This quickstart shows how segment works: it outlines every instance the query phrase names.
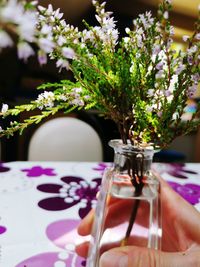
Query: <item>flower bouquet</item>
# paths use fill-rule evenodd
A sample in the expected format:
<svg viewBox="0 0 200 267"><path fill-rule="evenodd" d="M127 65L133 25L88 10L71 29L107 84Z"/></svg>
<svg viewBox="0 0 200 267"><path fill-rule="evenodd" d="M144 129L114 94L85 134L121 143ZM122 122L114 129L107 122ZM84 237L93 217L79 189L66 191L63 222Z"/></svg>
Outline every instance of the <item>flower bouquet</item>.
<svg viewBox="0 0 200 267"><path fill-rule="evenodd" d="M134 229L134 222L141 221L138 217L143 206L148 205L148 214L142 215L149 230L142 245L154 248L159 248L160 226L159 203L159 182L152 175L150 169L154 148L163 148L167 146L178 136L187 134L196 129L200 123L200 105L197 104L196 110L190 119L183 120L188 98L192 98L197 90L200 78L199 72L200 68L200 16L194 26L194 32L192 36L182 36L186 47L185 51L176 50L173 41L174 29L169 20L169 12L172 7L171 0L163 0L158 8L157 17L152 17L151 11L140 15L133 22L132 29L126 28L124 37L120 38L112 12L106 11L106 2L100 3L94 0L92 2L96 10L96 19L99 26L91 26L84 20L85 30L80 30L63 20L59 9L54 11L50 4L46 9L35 2L28 2L12 0L2 0L0 4L0 49L14 44L13 40L17 41L17 49L19 58L26 61L28 57L37 54L40 65L47 63L48 58L54 60L59 70L64 69L73 73L74 80L62 80L56 83L47 83L36 88L43 91L30 103L9 108L7 104L2 104L1 117L15 116L22 112L38 109L42 112L23 121L24 122L11 121L9 126L5 129L1 128L0 136L12 136L17 130L21 133L31 124L38 123L43 119L54 114L59 111L70 112L76 109L96 109L106 118L113 120L116 124L122 140L111 141L111 145L115 151L115 164L113 168L106 171L103 181L94 225L93 238L88 266L98 266L98 257L108 244L104 241L107 228L115 235L107 224L110 209L109 202L118 202L121 207L128 207L126 217L121 221L126 223L126 235L121 237L112 240L113 244L137 244L138 229Z"/></svg>

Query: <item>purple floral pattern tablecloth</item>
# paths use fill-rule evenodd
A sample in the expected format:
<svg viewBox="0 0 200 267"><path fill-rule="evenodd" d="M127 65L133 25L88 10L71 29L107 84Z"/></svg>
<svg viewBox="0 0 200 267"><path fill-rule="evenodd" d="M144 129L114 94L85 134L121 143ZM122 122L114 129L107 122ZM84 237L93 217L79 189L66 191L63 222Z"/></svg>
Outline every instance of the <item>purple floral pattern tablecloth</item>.
<svg viewBox="0 0 200 267"><path fill-rule="evenodd" d="M79 236L76 230L80 221L96 203L96 194L100 186L102 174L105 168L111 164L107 163L87 163L65 162L12 162L8 163L0 163L0 267L81 267L85 266L85 260L75 254L75 245L88 239ZM165 164L155 163L154 167L169 183L172 188L200 211L200 164L191 163L185 164Z"/></svg>

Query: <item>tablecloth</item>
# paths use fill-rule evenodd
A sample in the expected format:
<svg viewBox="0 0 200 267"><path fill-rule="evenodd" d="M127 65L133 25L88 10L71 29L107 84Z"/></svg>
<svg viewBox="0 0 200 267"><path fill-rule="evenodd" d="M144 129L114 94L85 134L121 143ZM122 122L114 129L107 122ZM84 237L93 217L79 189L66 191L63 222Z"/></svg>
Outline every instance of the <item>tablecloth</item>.
<svg viewBox="0 0 200 267"><path fill-rule="evenodd" d="M0 267L81 267L85 266L85 260L77 255L74 251L76 244L88 239L79 236L76 230L80 221L96 203L96 194L99 188L103 171L111 163L73 162L17 162L0 163ZM174 164L154 163L154 167L170 184L179 194L199 210L200 210L200 164L191 163L183 164Z"/></svg>

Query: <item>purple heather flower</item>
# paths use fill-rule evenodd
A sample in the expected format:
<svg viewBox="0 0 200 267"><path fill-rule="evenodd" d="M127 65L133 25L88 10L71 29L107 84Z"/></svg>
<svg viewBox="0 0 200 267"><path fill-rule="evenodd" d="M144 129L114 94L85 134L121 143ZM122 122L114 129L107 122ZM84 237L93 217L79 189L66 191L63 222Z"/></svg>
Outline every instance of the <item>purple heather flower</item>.
<svg viewBox="0 0 200 267"><path fill-rule="evenodd" d="M200 33L197 33L195 36L196 39L199 40L200 40Z"/></svg>
<svg viewBox="0 0 200 267"><path fill-rule="evenodd" d="M180 63L175 72L176 75L180 75L181 72L185 69L185 65L181 64Z"/></svg>
<svg viewBox="0 0 200 267"><path fill-rule="evenodd" d="M30 45L28 43L24 42L19 42L17 47L18 49L18 55L19 59L23 59L26 62L29 57L33 55L34 55L34 51Z"/></svg>
<svg viewBox="0 0 200 267"><path fill-rule="evenodd" d="M193 85L189 87L187 93L188 97L193 97L197 90L198 85L197 84L193 84Z"/></svg>
<svg viewBox="0 0 200 267"><path fill-rule="evenodd" d="M156 66L157 71L158 70L162 70L163 69L163 65L164 65L162 61L160 61Z"/></svg>
<svg viewBox="0 0 200 267"><path fill-rule="evenodd" d="M188 35L184 35L182 38L184 42L187 42L188 41L190 37Z"/></svg>
<svg viewBox="0 0 200 267"><path fill-rule="evenodd" d="M41 50L42 50L47 53L51 53L53 50L55 46L54 42L50 39L52 38L45 38L43 37L39 39L38 44Z"/></svg>
<svg viewBox="0 0 200 267"><path fill-rule="evenodd" d="M62 53L65 58L70 59L74 59L75 57L75 53L73 49L69 47L65 47L62 49Z"/></svg>
<svg viewBox="0 0 200 267"><path fill-rule="evenodd" d="M57 59L56 66L58 68L60 68L60 72L62 68L66 68L68 71L70 66L68 61L63 59L59 59L58 61Z"/></svg>
<svg viewBox="0 0 200 267"><path fill-rule="evenodd" d="M164 77L164 71L162 69L160 70L156 73L156 79L160 79Z"/></svg>
<svg viewBox="0 0 200 267"><path fill-rule="evenodd" d="M42 184L37 187L38 190L47 193L51 193L54 195L38 202L39 207L44 209L53 211L58 210L62 210L67 209L77 204L80 204L79 214L80 218L85 217L91 208L92 208L96 201L96 195L98 191L101 182L101 178L96 178L89 182L80 177L70 176L66 176L61 178L62 184Z"/></svg>
<svg viewBox="0 0 200 267"><path fill-rule="evenodd" d="M191 55L197 52L198 49L196 45L192 46L191 48L187 49L188 54Z"/></svg>
<svg viewBox="0 0 200 267"><path fill-rule="evenodd" d="M188 55L187 60L190 66L191 65L193 64L193 57L190 55Z"/></svg>
<svg viewBox="0 0 200 267"><path fill-rule="evenodd" d="M0 51L1 49L1 48L10 47L14 46L13 45L13 41L9 35L4 31L0 30Z"/></svg>
<svg viewBox="0 0 200 267"><path fill-rule="evenodd" d="M39 50L38 53L38 60L40 65L43 65L47 63L47 55L43 50Z"/></svg>
<svg viewBox="0 0 200 267"><path fill-rule="evenodd" d="M158 55L161 50L161 48L159 44L155 44L153 47L152 54L154 55Z"/></svg>

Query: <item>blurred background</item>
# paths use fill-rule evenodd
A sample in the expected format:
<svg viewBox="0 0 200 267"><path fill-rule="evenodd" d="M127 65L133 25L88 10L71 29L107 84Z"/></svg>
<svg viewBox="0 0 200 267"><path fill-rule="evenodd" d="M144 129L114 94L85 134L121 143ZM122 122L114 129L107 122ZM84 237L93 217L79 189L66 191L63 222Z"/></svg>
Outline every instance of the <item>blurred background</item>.
<svg viewBox="0 0 200 267"><path fill-rule="evenodd" d="M16 48L3 50L0 54L0 95L1 103L7 103L10 107L19 104L26 103L37 96L36 86L48 81L54 82L60 79L71 78L70 73L62 72L59 73L55 67L54 62L49 61L47 65L40 67L35 57L30 58L26 64L17 59ZM156 13L159 0L125 0L121 1L115 0L107 0L107 10L114 11L114 16L121 34L125 34L124 28L128 27L132 27L132 20L145 11L151 10L154 15ZM175 36L176 46L184 49L184 45L182 41L182 36L192 34L194 24L197 17L198 11L199 0L172 0L173 5L173 9L170 14L170 19L172 24L175 28ZM187 162L200 162L200 140L198 131L187 136L177 138L172 144L168 150L160 153L156 160L160 161ZM67 22L79 27L81 29L83 25L81 20L85 19L89 24L94 25L96 24L94 9L90 0L56 0L52 1L44 0L39 0L40 4L46 6L51 3L55 9L60 8ZM27 145L35 126L25 131L22 136L16 135L11 139L2 138L1 143L1 160L6 161L23 160L27 160ZM106 121L94 111L91 111L87 114L78 112L77 116L83 118L89 116L86 120L90 121L94 126L98 128L105 147L104 156L105 161L112 161L112 156L110 151L107 147L107 142L111 139L119 137L115 126L111 121ZM188 107L186 117L191 115L194 112L196 103L200 97L200 92L198 92L193 99L188 100ZM17 119L22 120L26 118L27 114L23 114ZM63 116L63 114L58 114L58 116Z"/></svg>

